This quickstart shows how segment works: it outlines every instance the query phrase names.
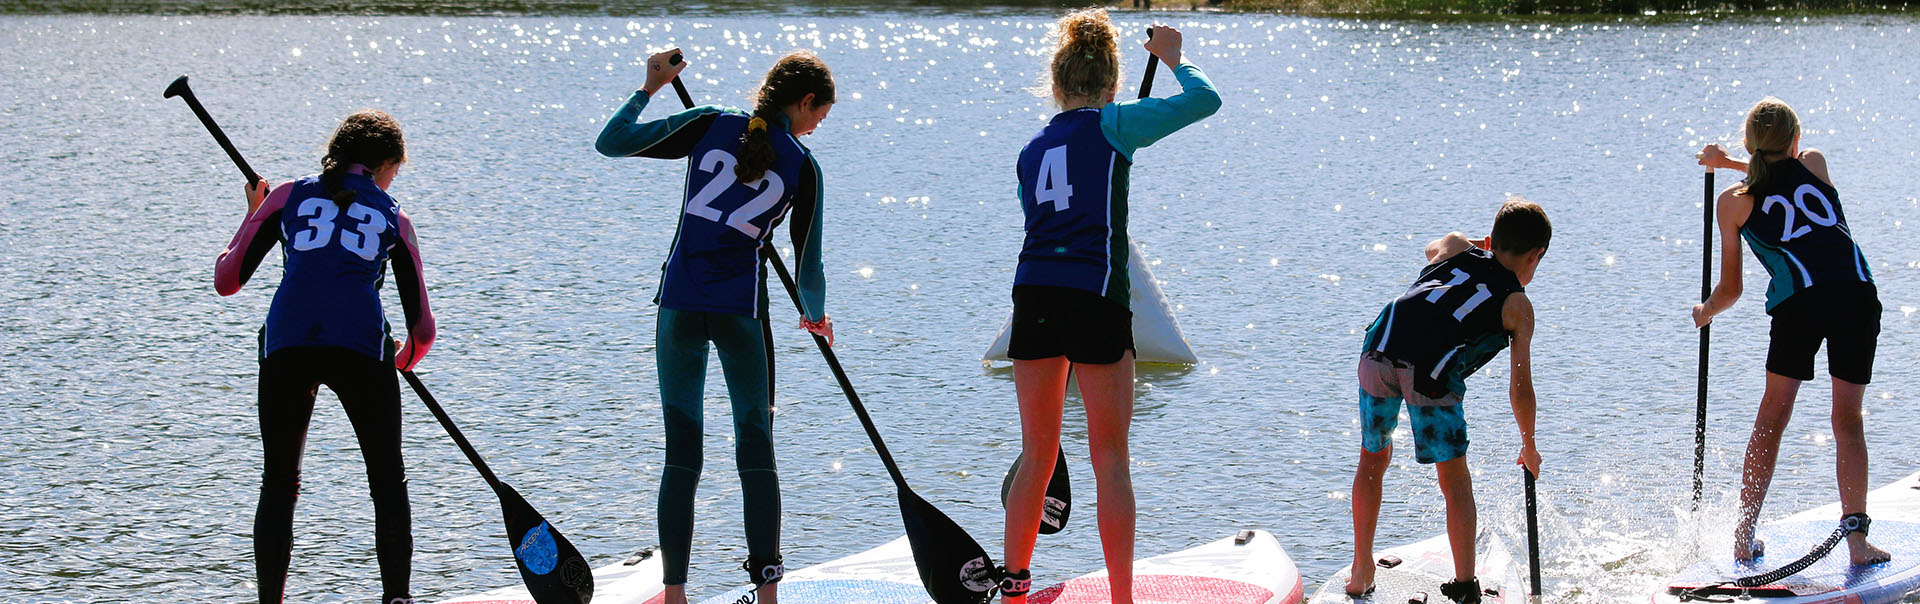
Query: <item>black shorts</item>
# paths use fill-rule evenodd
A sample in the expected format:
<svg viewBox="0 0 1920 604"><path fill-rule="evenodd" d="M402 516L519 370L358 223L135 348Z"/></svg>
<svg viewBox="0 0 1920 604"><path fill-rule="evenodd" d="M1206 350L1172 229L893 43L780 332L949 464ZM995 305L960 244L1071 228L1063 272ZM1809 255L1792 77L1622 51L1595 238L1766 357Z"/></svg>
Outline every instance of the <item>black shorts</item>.
<svg viewBox="0 0 1920 604"><path fill-rule="evenodd" d="M1073 363L1108 364L1118 362L1127 351L1134 350L1131 310L1092 292L1068 287L1028 285L1016 285L1012 292L1014 307L1008 357L1017 360L1037 360L1065 356Z"/></svg>
<svg viewBox="0 0 1920 604"><path fill-rule="evenodd" d="M1832 377L1856 384L1870 383L1882 310L1874 284L1866 282L1822 284L1796 293L1772 309L1771 341L1766 366L1769 372L1804 381L1814 379L1814 357L1822 342L1826 341L1829 373Z"/></svg>

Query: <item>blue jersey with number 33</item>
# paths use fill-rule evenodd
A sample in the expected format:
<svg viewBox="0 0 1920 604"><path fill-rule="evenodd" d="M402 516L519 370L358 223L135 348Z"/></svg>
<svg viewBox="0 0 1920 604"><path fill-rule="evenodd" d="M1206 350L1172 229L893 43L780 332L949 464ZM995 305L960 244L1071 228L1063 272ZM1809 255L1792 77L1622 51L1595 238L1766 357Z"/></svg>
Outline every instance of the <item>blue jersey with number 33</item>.
<svg viewBox="0 0 1920 604"><path fill-rule="evenodd" d="M765 279L758 250L772 235L772 226L790 210L810 153L783 128L770 128L769 135L777 160L759 181L743 183L736 176L738 142L751 117L729 112L716 114L709 129L691 148L683 209L673 247L666 265L659 300L661 306L677 310L760 316L760 287Z"/></svg>
<svg viewBox="0 0 1920 604"><path fill-rule="evenodd" d="M1088 108L1059 113L1021 151L1017 168L1026 233L1014 284L1068 287L1097 293L1124 306L1129 304L1127 212L1127 185L1131 162L1114 147L1102 130L1100 109Z"/></svg>
<svg viewBox="0 0 1920 604"><path fill-rule="evenodd" d="M400 241L397 204L368 177L360 174L347 174L341 186L355 191L356 198L342 209L322 187L317 176L295 181L277 225L284 257L284 273L267 316L262 335L262 357L283 348L299 346L327 346L345 348L379 359L391 358L389 329L378 294L385 277L390 249Z"/></svg>

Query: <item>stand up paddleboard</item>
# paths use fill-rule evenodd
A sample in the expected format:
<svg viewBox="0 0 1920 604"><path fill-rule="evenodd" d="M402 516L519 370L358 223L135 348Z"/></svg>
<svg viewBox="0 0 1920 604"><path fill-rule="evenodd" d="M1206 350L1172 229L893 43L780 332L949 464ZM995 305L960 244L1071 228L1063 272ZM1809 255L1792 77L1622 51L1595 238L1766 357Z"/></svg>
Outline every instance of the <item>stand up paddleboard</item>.
<svg viewBox="0 0 1920 604"><path fill-rule="evenodd" d="M1173 315L1170 303L1147 268L1137 242L1131 246L1127 264L1130 283L1130 307L1133 313L1132 324L1136 363L1195 364L1197 359ZM1006 361L1011 335L1011 316L982 359L986 361Z"/></svg>
<svg viewBox="0 0 1920 604"><path fill-rule="evenodd" d="M1729 603L1743 594L1766 604L1801 604L1824 603L1872 604L1898 602L1920 593L1920 472L1868 493L1867 512L1873 519L1869 529L1871 542L1894 556L1890 562L1867 566L1851 566L1844 541L1824 558L1793 576L1745 590L1727 585L1737 578L1759 575L1794 562L1821 543L1838 528L1842 513L1837 502L1760 525L1756 536L1765 543L1765 555L1751 562L1734 562L1730 552L1721 552L1675 575L1664 591L1651 596L1655 604L1716 601Z"/></svg>
<svg viewBox="0 0 1920 604"><path fill-rule="evenodd" d="M1302 601L1304 587L1295 564L1272 535L1263 531L1247 530L1227 538L1187 550L1135 561L1133 590L1135 601L1159 604L1296 604ZM1028 597L1029 604L1107 604L1111 597L1108 572L1101 570L1034 593Z"/></svg>
<svg viewBox="0 0 1920 604"><path fill-rule="evenodd" d="M781 601L796 603L931 604L932 600L920 582L908 537L902 536L884 545L840 559L790 572L780 581L778 591ZM705 600L702 604L734 604L753 590L751 586L743 586Z"/></svg>
<svg viewBox="0 0 1920 604"><path fill-rule="evenodd" d="M1344 568L1320 588L1310 602L1316 604L1376 603L1381 604L1446 604L1451 601L1440 592L1441 585L1453 579L1453 557L1447 534L1442 534L1422 541L1378 552L1374 577L1374 591L1366 598L1352 598L1344 592L1353 567ZM1483 529L1476 541L1475 573L1483 589L1482 602L1488 604L1527 602L1526 587L1518 568L1519 564L1500 540Z"/></svg>
<svg viewBox="0 0 1920 604"><path fill-rule="evenodd" d="M593 570L595 590L592 600L593 604L658 604L663 601L663 570L659 557L649 548L620 561ZM439 604L537 604L523 585L443 601Z"/></svg>

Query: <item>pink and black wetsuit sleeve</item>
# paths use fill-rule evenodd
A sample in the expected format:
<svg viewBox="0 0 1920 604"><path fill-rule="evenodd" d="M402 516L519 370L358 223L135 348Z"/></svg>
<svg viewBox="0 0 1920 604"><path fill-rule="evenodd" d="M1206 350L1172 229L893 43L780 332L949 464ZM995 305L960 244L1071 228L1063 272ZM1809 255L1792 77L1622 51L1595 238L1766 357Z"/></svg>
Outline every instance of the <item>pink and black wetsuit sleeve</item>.
<svg viewBox="0 0 1920 604"><path fill-rule="evenodd" d="M395 362L397 368L408 372L428 353L436 338L436 323L431 310L417 238L410 218L403 209L397 212L399 241L389 252L394 275L408 330L408 339L396 353Z"/></svg>
<svg viewBox="0 0 1920 604"><path fill-rule="evenodd" d="M222 296L230 296L239 291L250 278L266 255L280 239L279 226L282 212L294 186L290 181L273 189L254 212L247 217L226 248L217 258L215 280L216 291Z"/></svg>

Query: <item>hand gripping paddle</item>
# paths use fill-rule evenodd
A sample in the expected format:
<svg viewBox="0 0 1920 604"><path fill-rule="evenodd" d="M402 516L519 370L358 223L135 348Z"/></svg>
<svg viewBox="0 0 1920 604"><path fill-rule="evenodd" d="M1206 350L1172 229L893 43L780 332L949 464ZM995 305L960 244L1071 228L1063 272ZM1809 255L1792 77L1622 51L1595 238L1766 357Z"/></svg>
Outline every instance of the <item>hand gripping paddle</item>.
<svg viewBox="0 0 1920 604"><path fill-rule="evenodd" d="M539 604L587 604L592 600L593 584L591 569L575 547L508 485L497 478L413 373L403 370L402 374L501 499L510 542L515 552L516 563L530 593ZM251 184L262 180L248 165L197 99L189 87L187 76L181 75L165 89L164 98L181 96Z"/></svg>
<svg viewBox="0 0 1920 604"><path fill-rule="evenodd" d="M814 340L870 439L895 485L903 521L922 586L937 604L985 604L991 599L998 580L993 562L976 540L950 518L911 490L832 349L824 337L813 335ZM801 305L796 286L784 263L770 246L762 245L761 254L772 264L796 307ZM671 83L685 106L691 108L694 104L677 76ZM679 64L677 55L669 59L670 64Z"/></svg>
<svg viewBox="0 0 1920 604"><path fill-rule="evenodd" d="M538 604L588 604L592 599L594 586L591 567L569 541L509 485L496 476L413 372L401 371L402 375L500 499L509 542L513 549L516 565L530 593Z"/></svg>

